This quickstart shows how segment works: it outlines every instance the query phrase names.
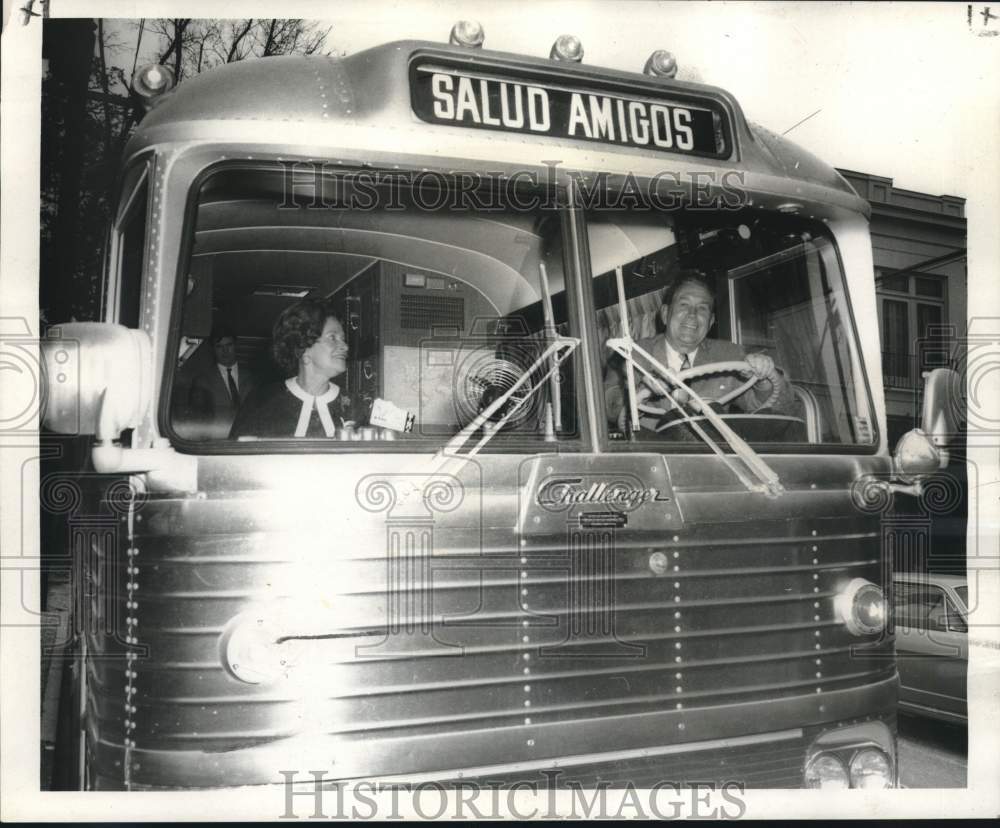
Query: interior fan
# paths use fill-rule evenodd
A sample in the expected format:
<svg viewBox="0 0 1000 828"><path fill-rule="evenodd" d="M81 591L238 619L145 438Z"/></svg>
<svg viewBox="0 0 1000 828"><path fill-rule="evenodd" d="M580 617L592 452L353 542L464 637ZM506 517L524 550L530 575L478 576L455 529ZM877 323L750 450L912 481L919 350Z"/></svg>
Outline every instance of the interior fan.
<svg viewBox="0 0 1000 828"><path fill-rule="evenodd" d="M524 353L518 353L519 349L504 348L504 353L500 356L494 347L485 347L472 352L460 363L455 384L455 402L459 421L463 426L468 424L517 383L534 360L534 354L526 348ZM529 393L532 383L529 378L489 418L493 423L510 414L504 428L515 428L529 421L537 421L539 399L537 394L529 400Z"/></svg>

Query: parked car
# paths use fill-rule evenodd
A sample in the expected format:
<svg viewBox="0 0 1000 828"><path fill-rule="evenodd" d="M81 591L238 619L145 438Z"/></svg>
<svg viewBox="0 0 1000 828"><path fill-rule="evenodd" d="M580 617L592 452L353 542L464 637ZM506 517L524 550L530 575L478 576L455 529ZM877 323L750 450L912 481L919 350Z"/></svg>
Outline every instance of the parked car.
<svg viewBox="0 0 1000 828"><path fill-rule="evenodd" d="M929 573L894 573L894 616L898 670L900 679L899 707L903 711L962 724L967 722L968 638L968 586L964 576Z"/></svg>

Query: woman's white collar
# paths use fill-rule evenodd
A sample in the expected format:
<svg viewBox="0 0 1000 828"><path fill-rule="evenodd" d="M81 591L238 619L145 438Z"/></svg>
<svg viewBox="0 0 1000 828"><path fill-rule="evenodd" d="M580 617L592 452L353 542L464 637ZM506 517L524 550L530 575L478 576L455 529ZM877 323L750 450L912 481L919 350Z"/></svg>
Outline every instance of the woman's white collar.
<svg viewBox="0 0 1000 828"><path fill-rule="evenodd" d="M323 394L316 396L310 394L300 387L295 376L286 380L286 386L293 395L305 402L310 402L314 401L328 404L338 397L340 392L339 386L332 382L329 383L329 387Z"/></svg>
<svg viewBox="0 0 1000 828"><path fill-rule="evenodd" d="M338 397L340 390L339 386L331 382L328 388L323 394L316 396L310 395L300 387L295 376L286 380L286 386L292 395L303 401L302 405L294 434L297 437L305 437L313 408L317 411L322 426L327 437L334 437L336 428L328 408L329 403Z"/></svg>

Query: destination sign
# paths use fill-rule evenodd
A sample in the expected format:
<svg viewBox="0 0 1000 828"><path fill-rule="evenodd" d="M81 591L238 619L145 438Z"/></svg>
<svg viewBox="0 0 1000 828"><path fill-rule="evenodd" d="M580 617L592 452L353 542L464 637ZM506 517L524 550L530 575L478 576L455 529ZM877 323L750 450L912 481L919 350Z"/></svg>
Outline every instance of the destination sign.
<svg viewBox="0 0 1000 828"><path fill-rule="evenodd" d="M698 105L675 99L590 89L461 71L449 67L418 65L411 74L411 100L414 111L422 120L432 123L570 139L673 153L718 157L729 156L728 132L723 129L723 116L718 106Z"/></svg>

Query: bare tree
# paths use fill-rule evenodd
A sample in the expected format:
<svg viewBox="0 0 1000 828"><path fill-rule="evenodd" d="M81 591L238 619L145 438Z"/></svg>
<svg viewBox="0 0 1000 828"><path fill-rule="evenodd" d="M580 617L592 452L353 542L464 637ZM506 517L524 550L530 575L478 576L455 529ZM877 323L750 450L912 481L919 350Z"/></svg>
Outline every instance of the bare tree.
<svg viewBox="0 0 1000 828"><path fill-rule="evenodd" d="M247 41L247 37L251 32L255 22L252 18L229 24L229 47L226 53L225 62L228 63L244 59L250 52L252 40Z"/></svg>
<svg viewBox="0 0 1000 828"><path fill-rule="evenodd" d="M42 305L51 321L66 321L79 311L78 297L81 291L76 279L80 248L81 222L85 220L80 209L88 119L86 94L94 52L95 26L91 19L66 19L50 22L44 32L43 52L49 61L49 74L46 85L45 139L42 143L43 155L43 187L51 190L51 210L42 213L47 222L42 236L50 242L42 251L44 274L42 296Z"/></svg>
<svg viewBox="0 0 1000 828"><path fill-rule="evenodd" d="M129 78L133 77L135 73L140 52L146 20L141 18L138 25L136 43L134 51L132 66L132 70Z"/></svg>
<svg viewBox="0 0 1000 828"><path fill-rule="evenodd" d="M106 57L107 47L103 19L97 18L97 43L99 67L98 77L104 97L102 101L103 107L104 145L105 155L110 157L112 149L112 133L113 125L111 111L108 67Z"/></svg>
<svg viewBox="0 0 1000 828"><path fill-rule="evenodd" d="M206 52L210 52L212 44L218 36L218 24L214 21L193 21L187 27L184 47L186 60L188 64L185 74L200 74L203 69L208 68L206 61Z"/></svg>
<svg viewBox="0 0 1000 828"><path fill-rule="evenodd" d="M316 25L299 19L271 19L261 24L262 44L258 54L262 57L284 54L314 54L323 47L330 28L321 31Z"/></svg>
<svg viewBox="0 0 1000 828"><path fill-rule="evenodd" d="M147 24L148 30L160 39L159 62L173 66L178 80L225 63L237 62L248 58L290 54L311 54L322 53L330 28L322 29L314 22L298 19L250 19L229 20L155 19Z"/></svg>
<svg viewBox="0 0 1000 828"><path fill-rule="evenodd" d="M325 44L330 28L322 28L314 21L294 19L256 19L208 20L184 18L155 18L135 22L80 19L47 21L42 49L50 64L43 86L43 167L41 204L43 276L42 308L51 320L96 318L100 304L101 271L100 252L114 208L115 181L124 148L141 114L127 92L138 65L151 60L172 68L178 81L226 63L276 55L328 53Z"/></svg>
<svg viewBox="0 0 1000 828"><path fill-rule="evenodd" d="M279 21L276 19L270 19L262 24L263 32L262 30L263 43L260 54L261 57L266 57L277 53L278 43L278 27Z"/></svg>
<svg viewBox="0 0 1000 828"><path fill-rule="evenodd" d="M185 35L192 22L192 19L156 19L151 25L151 29L162 38L165 44L157 63L168 65L172 58L175 77L178 81L183 77L185 48Z"/></svg>

